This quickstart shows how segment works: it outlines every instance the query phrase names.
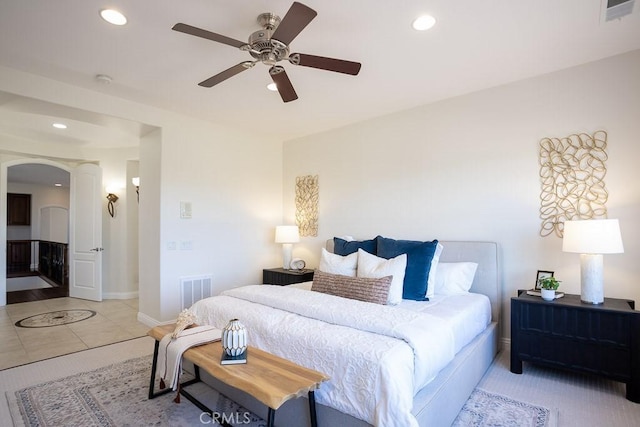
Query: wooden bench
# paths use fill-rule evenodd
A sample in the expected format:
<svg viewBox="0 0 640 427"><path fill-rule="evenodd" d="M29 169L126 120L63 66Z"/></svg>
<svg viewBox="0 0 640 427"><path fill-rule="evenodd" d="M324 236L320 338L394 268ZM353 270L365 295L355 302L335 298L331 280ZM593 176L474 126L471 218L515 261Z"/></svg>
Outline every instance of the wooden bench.
<svg viewBox="0 0 640 427"><path fill-rule="evenodd" d="M272 427L274 423L275 411L288 400L308 394L311 425L317 427L317 421L314 392L322 382L328 380L327 376L317 371L305 368L287 360L253 347L248 347L247 364L225 365L220 364L223 349L220 340L212 343L190 348L183 353L183 359L189 361L194 364L195 379L180 384L179 392L202 410L212 415L214 412L203 404L185 389L188 385L201 381L200 374L200 368L223 383L240 390L254 397L268 407L267 426ZM171 391L171 387L155 393L155 374L160 340L174 330L175 325L163 325L155 327L149 331L148 335L155 339L155 344L149 390L149 400Z"/></svg>

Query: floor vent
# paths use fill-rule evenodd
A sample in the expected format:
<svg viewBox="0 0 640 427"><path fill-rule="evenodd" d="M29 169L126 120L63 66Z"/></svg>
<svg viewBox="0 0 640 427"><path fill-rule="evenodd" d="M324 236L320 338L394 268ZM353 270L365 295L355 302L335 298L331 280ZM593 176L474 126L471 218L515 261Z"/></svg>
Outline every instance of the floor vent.
<svg viewBox="0 0 640 427"><path fill-rule="evenodd" d="M184 277L180 278L181 298L181 310L188 308L196 302L202 299L212 296L212 276L208 275L206 276L198 276Z"/></svg>

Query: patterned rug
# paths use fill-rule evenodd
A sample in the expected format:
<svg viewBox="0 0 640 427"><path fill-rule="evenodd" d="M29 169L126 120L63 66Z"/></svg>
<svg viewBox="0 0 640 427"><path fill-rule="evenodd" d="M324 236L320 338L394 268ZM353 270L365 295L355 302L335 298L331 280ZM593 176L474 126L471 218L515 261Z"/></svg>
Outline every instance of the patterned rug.
<svg viewBox="0 0 640 427"><path fill-rule="evenodd" d="M507 397L496 394L490 393L481 389L475 389L454 422L452 427L464 427L468 426L481 427L497 426L506 427L550 427L554 424L551 417L552 413L549 409L514 400Z"/></svg>
<svg viewBox="0 0 640 427"><path fill-rule="evenodd" d="M148 401L148 383L150 375L151 356L144 356L95 370L40 384L15 391L6 394L14 426L39 426L46 427L71 426L135 426L144 425L180 427L206 424L219 425L184 397L179 404L172 402L176 395L172 392ZM452 425L456 427L487 427L491 426L534 427L553 427L558 415L545 408L518 401L476 388ZM264 427L266 422L244 408L202 383L191 385L188 389L210 408L214 409L214 417L235 426Z"/></svg>
<svg viewBox="0 0 640 427"><path fill-rule="evenodd" d="M151 357L145 356L95 370L40 384L16 391L6 393L14 426L137 426L141 425L154 426L189 426L207 424L214 426L218 424L200 410L183 396L179 404L173 403L176 393L172 392L148 401L148 388L150 375ZM198 383L187 388L208 407L213 409L214 420L224 421L235 426L262 427L266 426L266 422L255 415L204 384Z"/></svg>

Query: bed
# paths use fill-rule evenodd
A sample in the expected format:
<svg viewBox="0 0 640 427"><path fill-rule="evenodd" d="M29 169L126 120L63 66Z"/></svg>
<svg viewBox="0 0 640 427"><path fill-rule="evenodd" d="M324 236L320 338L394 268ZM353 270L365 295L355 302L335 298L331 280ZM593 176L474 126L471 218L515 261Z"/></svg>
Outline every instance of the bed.
<svg viewBox="0 0 640 427"><path fill-rule="evenodd" d="M328 373L333 378L316 392L318 407L318 422L320 426L449 426L497 354L500 316L500 294L497 246L494 242L466 242L444 241L439 263L473 262L478 264L469 296L461 295L450 298L432 298L432 302L402 301L400 310L308 291L309 284L285 287L258 285L231 289L218 296L199 301L191 308L196 314L198 322L223 327L230 318L239 318L246 324L252 345L290 359L299 364ZM308 426L308 407L303 398L288 402L277 411L276 426ZM454 321L451 327L440 325L439 316L446 317L464 298L479 300L489 314L472 314ZM251 398L226 387L212 378L207 378L212 386L254 412L264 416L266 408ZM468 326L471 320L484 317L482 328ZM422 310L425 305L431 305L432 309ZM429 334L420 328L431 329Z"/></svg>

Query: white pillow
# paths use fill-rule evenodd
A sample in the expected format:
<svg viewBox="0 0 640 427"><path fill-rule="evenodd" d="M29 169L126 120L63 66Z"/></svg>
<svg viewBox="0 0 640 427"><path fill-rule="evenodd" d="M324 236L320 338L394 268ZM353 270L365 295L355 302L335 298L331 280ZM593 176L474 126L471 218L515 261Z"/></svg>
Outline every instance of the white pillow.
<svg viewBox="0 0 640 427"><path fill-rule="evenodd" d="M440 295L455 295L468 293L473 281L478 264L471 262L458 262L456 263L439 263L436 271L435 282L435 294Z"/></svg>
<svg viewBox="0 0 640 427"><path fill-rule="evenodd" d="M444 248L442 244L438 243L432 259L430 268L428 276L426 297L429 298L435 296L435 278L440 256Z"/></svg>
<svg viewBox="0 0 640 427"><path fill-rule="evenodd" d="M356 269L358 258L357 252L346 256L342 256L331 253L324 248L322 248L321 259L320 258L319 270L326 273L342 275L352 277L356 277Z"/></svg>
<svg viewBox="0 0 640 427"><path fill-rule="evenodd" d="M387 300L387 304L395 305L402 301L403 285L407 261L407 255L403 254L391 259L387 259L375 256L359 248L356 256L358 256L357 267L357 277L370 278L382 278L390 275L393 276Z"/></svg>

